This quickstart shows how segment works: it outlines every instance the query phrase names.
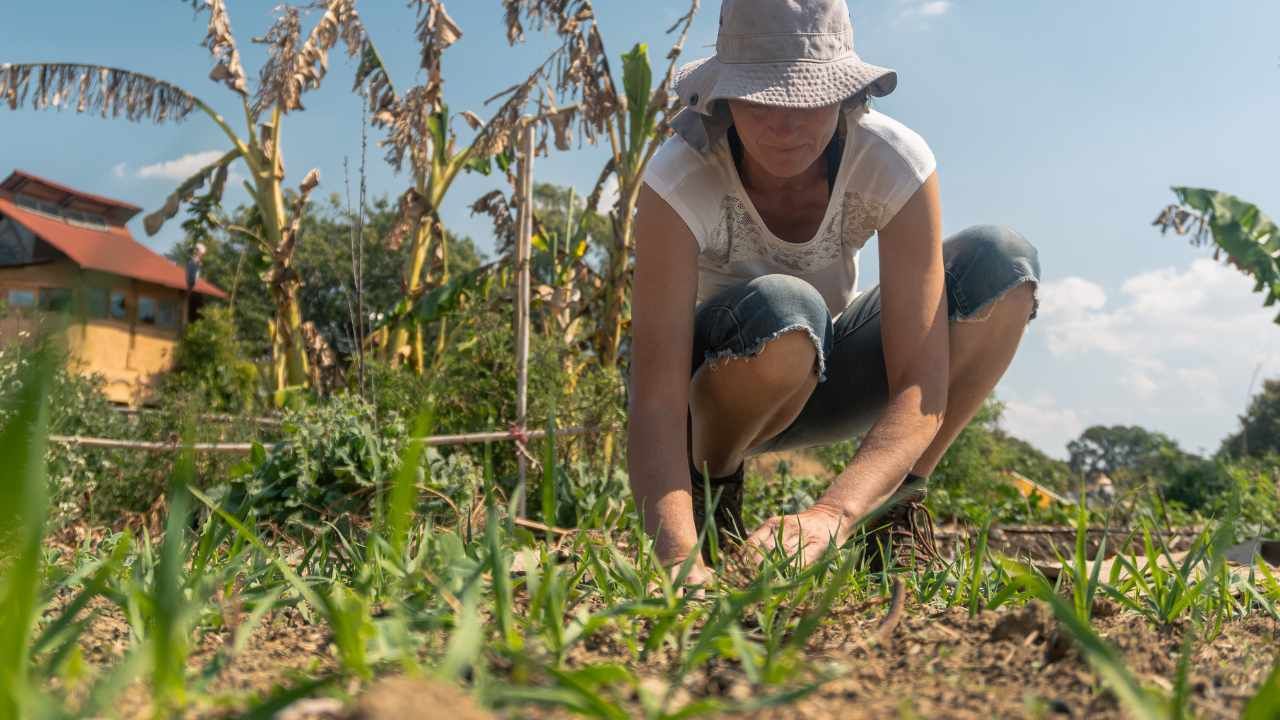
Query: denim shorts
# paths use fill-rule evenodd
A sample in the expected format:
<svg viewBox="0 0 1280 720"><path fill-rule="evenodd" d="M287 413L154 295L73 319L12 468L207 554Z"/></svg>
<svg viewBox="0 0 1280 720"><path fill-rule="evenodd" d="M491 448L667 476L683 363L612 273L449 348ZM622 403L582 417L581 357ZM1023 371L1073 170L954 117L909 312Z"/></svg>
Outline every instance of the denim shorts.
<svg viewBox="0 0 1280 720"><path fill-rule="evenodd" d="M834 322L820 293L809 282L788 274L769 274L726 288L696 307L692 370L694 374L704 362L721 358L754 356L781 333L805 329L819 351L814 363L820 380L799 415L785 430L764 443L747 451L747 455L825 445L859 436L872 427L888 404L888 385L882 346L879 286L857 295ZM987 225L970 227L944 240L943 249L949 322L955 323L985 318L988 306L1022 282L1034 282L1035 301L1028 322L1037 315L1040 272L1037 249L1022 236L1007 227Z"/></svg>

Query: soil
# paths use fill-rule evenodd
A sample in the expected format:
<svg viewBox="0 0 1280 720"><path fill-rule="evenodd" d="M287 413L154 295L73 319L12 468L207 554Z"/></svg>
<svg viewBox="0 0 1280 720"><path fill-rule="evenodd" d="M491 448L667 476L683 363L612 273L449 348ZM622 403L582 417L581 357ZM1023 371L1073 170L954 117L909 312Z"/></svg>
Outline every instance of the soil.
<svg viewBox="0 0 1280 720"><path fill-rule="evenodd" d="M834 609L807 645L805 658L835 675L799 700L746 714L758 718L979 718L1006 717L1119 718L1125 715L1043 604L970 615L963 609L921 605L908 598L899 623L883 638L879 635L888 607L860 605ZM212 701L189 709L185 717L214 718L238 716L257 697L336 671L339 667L327 628L311 624L296 608L286 607L267 615L240 653L214 677L207 688ZM1258 614L1229 622L1214 639L1196 642L1190 664L1190 699L1199 718L1236 718L1280 656L1280 622ZM488 712L457 688L428 680L391 677L366 686L354 681L339 689L353 702L334 699L331 692L293 703L277 716L285 720L442 717L469 720L491 717L563 717L562 710L531 706ZM1095 607L1094 629L1122 652L1128 665L1144 683L1168 689L1173 687L1185 625L1160 628L1105 601ZM679 703L715 698L728 702L747 702L777 691L753 686L738 665L719 660L681 677L675 693ZM638 666L607 631L582 642L569 656L569 665L627 662L649 690L665 690L673 673L674 653L659 651ZM97 601L84 613L97 612L80 639L86 664L100 668L117 663L132 642L128 622L113 606ZM1069 553L1075 538L1056 529L1038 534L1007 528L992 535L992 546L1009 553L1045 557L1045 548L1054 545ZM149 692L136 682L112 708L124 718L150 715ZM230 630L209 632L192 647L190 667L203 668L231 636ZM82 529L51 539L51 544L67 551L88 537ZM942 540L956 541L962 530L942 528ZM640 714L637 697L623 698L631 714ZM71 597L57 597L50 613L56 613Z"/></svg>
<svg viewBox="0 0 1280 720"><path fill-rule="evenodd" d="M750 458L747 470L753 474L757 474L767 481L778 475L778 466L780 462L786 462L788 467L788 474L794 477L809 476L823 480L829 480L834 479L834 473L821 462L807 453L803 449L777 452L765 453Z"/></svg>
<svg viewBox="0 0 1280 720"><path fill-rule="evenodd" d="M836 609L808 643L806 656L818 665L838 668L839 675L800 700L747 715L756 718L1013 717L1115 718L1125 716L1069 639L1060 633L1048 607L1038 603L1012 610L984 611L971 618L965 609L922 606L909 601L899 623L883 641L878 636L887 608L858 606ZM292 607L269 615L243 651L213 681L208 689L221 698L216 707L192 708L187 717L229 717L244 709L250 698L338 668L327 630L311 625ZM1259 614L1230 622L1215 639L1196 644L1190 672L1191 698L1198 717L1235 718L1277 660L1280 649L1280 623ZM364 688L354 683L343 688L357 700L349 705L326 696L295 702L279 716L288 720L441 717L470 720L492 716L455 688L426 680L393 677ZM1094 629L1123 652L1129 666L1145 683L1172 688L1185 626L1158 629L1109 603L1095 609ZM685 676L676 694L679 702L715 697L729 702L749 700L769 691L752 686L738 666L720 660ZM129 629L123 617L101 605L100 612L81 639L86 661L97 667L117 662L128 643ZM582 644L568 658L571 665L620 661L622 657L612 638L604 636ZM635 670L650 688L665 689L674 656L659 652ZM114 706L123 718L149 715L146 690L139 682ZM228 634L214 632L192 650L192 667L204 667ZM566 713L548 708L506 708L497 715L511 717L562 717Z"/></svg>

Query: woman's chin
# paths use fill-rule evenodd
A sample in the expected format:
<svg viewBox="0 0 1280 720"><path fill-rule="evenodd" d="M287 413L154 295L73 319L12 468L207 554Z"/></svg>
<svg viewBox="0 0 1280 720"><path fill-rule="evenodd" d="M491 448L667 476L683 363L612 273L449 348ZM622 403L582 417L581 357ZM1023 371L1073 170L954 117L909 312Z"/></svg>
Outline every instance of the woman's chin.
<svg viewBox="0 0 1280 720"><path fill-rule="evenodd" d="M781 179L789 179L797 177L803 174L812 164L812 159L804 158L776 158L764 167L773 177Z"/></svg>

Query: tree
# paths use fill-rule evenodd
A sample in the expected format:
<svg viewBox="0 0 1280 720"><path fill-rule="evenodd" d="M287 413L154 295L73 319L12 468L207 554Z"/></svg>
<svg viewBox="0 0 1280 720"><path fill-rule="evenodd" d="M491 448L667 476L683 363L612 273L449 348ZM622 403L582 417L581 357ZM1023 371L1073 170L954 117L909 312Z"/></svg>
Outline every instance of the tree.
<svg viewBox="0 0 1280 720"><path fill-rule="evenodd" d="M1068 442L1069 466L1075 474L1086 476L1094 472L1102 472L1115 479L1116 475L1125 471L1139 471L1164 448L1177 448L1177 443L1166 435L1136 426L1104 426L1096 425L1087 429L1076 439Z"/></svg>
<svg viewBox="0 0 1280 720"><path fill-rule="evenodd" d="M655 87L646 44L639 43L622 57L624 94L618 95L597 23L584 23L596 15L591 0L502 0L507 10L508 38L513 43L523 38L522 17L539 29L550 23L565 41L592 54L595 68L576 79L583 95L583 111L593 132L599 128L609 141L611 154L586 205L594 208L610 175L617 177L618 199L608 215L612 226L600 302L592 304L603 307L594 342L601 364L611 367L617 364L624 330L630 320L629 291L633 271L631 267L635 211L643 173L667 134L680 102L670 91L673 74L701 0L692 0L688 12L672 24L667 33L681 33L666 56L668 63L664 76Z"/></svg>
<svg viewBox="0 0 1280 720"><path fill-rule="evenodd" d="M337 195L331 195L326 204L309 207L302 219L293 267L302 280L298 298L310 321L345 366L361 338L356 338L353 320L350 234L353 222ZM264 255L255 242L236 232L219 231L202 239L208 247L202 272L210 281L231 293L231 303L238 334L250 357L262 357L270 354L270 338L265 329L273 308L266 287L253 279L270 270L270 258ZM383 240L397 220L398 211L387 198L377 198L365 209L363 222L364 292L366 310L374 315L387 313L403 296L400 280L405 249L393 250ZM449 233L446 237L455 268L465 273L479 266L483 259L470 237L457 237ZM170 257L182 263L191 246L184 244L170 252ZM241 224L252 208L239 207L232 215L231 224Z"/></svg>
<svg viewBox="0 0 1280 720"><path fill-rule="evenodd" d="M407 159L412 176L411 187L399 198L400 217L387 239L394 248L409 239L402 278L404 300L396 317L391 318L390 338L385 347L393 360L407 355L418 373L425 368L421 313L410 312L430 287L444 288L450 281L448 246L439 210L458 175L464 171L490 174L495 163L510 179L517 135L527 124L522 115L540 84L552 80L562 91L590 77L596 61L588 47L573 41L581 36L572 28L565 28L567 40L522 82L492 98L507 98L486 122L472 111L453 116L443 98L442 54L463 35L460 28L448 15L441 0L414 0L418 7L417 37L422 47L420 68L426 81L402 93L397 91L385 63L370 43L357 70L356 87L367 97L374 125L386 129L387 162L400 172ZM542 130L542 152L551 129L555 131L557 148L568 149L568 129L577 107L555 108L553 100L549 108L540 102L535 124ZM475 134L469 143L461 144L452 124L460 116ZM437 333L436 357L443 353L443 327ZM588 23L591 17L574 16L575 27Z"/></svg>
<svg viewBox="0 0 1280 720"><path fill-rule="evenodd" d="M204 43L216 62L209 77L238 95L246 126L240 135L211 106L186 90L142 73L95 65L52 63L0 65L0 96L10 109L19 109L29 98L34 109L72 107L78 112L99 112L103 117L124 114L129 121L181 121L198 108L225 134L231 147L224 155L182 183L168 198L164 206L144 219L145 231L152 235L186 203L192 203L197 221L217 225L219 205L230 165L238 161L245 165L250 179L244 186L255 204L248 223L230 228L252 239L271 262L264 276L275 309L269 322L277 403L282 401L286 390L308 385L308 360L298 296L301 280L292 266L299 226L309 195L320 181L316 169L306 174L291 204L285 201L281 122L285 114L303 109L300 96L319 85L326 73L329 51L341 40L351 55L366 51L365 33L352 0L323 0L315 5L323 15L304 39L299 9L283 5L275 22L258 42L268 45L268 59L262 66L257 90L251 97L224 0L189 0L196 12L209 11L208 31ZM208 184L207 194L196 196Z"/></svg>
<svg viewBox="0 0 1280 720"><path fill-rule="evenodd" d="M1143 465L1143 474L1160 488L1166 498L1179 503L1191 510L1200 510L1218 503L1222 495L1230 493L1231 479L1219 463L1181 450L1176 445L1160 447Z"/></svg>
<svg viewBox="0 0 1280 720"><path fill-rule="evenodd" d="M1241 429L1225 438L1218 452L1219 456L1235 459L1247 457L1263 458L1271 454L1280 454L1280 378L1265 380L1262 391L1252 398L1244 415L1239 417Z"/></svg>

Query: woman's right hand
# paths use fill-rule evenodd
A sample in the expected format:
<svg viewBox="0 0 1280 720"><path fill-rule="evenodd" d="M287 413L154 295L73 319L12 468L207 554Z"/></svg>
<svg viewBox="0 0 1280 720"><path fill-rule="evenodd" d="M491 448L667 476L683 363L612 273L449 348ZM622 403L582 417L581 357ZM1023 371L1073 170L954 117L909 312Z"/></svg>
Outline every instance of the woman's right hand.
<svg viewBox="0 0 1280 720"><path fill-rule="evenodd" d="M677 597L683 596L685 592L691 593L692 597L699 599L704 598L706 589L713 587L717 581L717 577L714 571L707 567L699 557L690 568L682 583L678 584L675 588ZM676 560L668 564L664 563L664 569L670 582L675 584L683 564L683 560ZM656 583L651 583L649 587L650 594L656 594L660 591Z"/></svg>

